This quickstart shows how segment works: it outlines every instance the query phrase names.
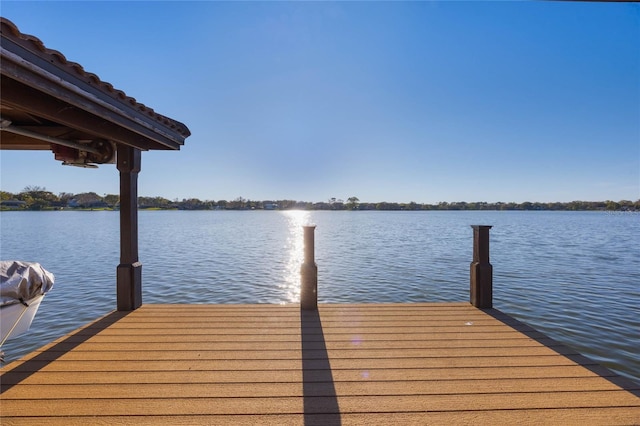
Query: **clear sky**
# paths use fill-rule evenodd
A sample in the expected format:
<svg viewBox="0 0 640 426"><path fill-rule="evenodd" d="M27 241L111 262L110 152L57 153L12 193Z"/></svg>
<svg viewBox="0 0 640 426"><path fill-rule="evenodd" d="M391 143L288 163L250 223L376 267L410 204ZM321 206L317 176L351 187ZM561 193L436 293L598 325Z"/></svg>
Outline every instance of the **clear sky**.
<svg viewBox="0 0 640 426"><path fill-rule="evenodd" d="M2 0L0 14L14 22L23 33L34 35L50 47L156 111L186 124L193 134L179 152L143 152L138 195L211 200L246 198L254 200L285 199L316 201L355 196L366 202L512 201L633 200L640 199L640 5L560 2L20 2ZM64 167L49 152L1 151L1 189L18 193L27 185L43 186L53 192L118 193L118 172L113 164L93 170Z"/></svg>

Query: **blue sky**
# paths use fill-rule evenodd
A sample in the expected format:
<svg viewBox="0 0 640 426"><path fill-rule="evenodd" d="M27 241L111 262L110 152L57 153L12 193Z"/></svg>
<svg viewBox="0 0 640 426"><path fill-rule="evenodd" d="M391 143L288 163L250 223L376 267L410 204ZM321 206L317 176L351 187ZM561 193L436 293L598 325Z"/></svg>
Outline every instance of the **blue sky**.
<svg viewBox="0 0 640 426"><path fill-rule="evenodd" d="M185 123L193 133L180 152L143 152L138 195L214 200L243 198L317 201L354 196L369 202L509 201L636 200L640 198L640 5L632 4L545 2L17 2L3 0L0 11L23 32L37 36L48 46L158 112ZM43 186L53 192L118 193L118 172L112 164L92 170L63 167L50 152L1 151L1 189L18 193L27 185Z"/></svg>

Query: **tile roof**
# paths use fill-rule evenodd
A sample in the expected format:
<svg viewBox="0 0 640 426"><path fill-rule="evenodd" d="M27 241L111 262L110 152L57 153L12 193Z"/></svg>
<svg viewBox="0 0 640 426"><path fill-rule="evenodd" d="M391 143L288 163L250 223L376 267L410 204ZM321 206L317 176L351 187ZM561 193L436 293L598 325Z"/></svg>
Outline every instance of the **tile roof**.
<svg viewBox="0 0 640 426"><path fill-rule="evenodd" d="M8 39L63 72L79 80L96 89L103 94L119 105L125 105L163 127L183 140L190 135L189 129L182 123L157 113L151 108L141 103L121 90L115 88L109 83L101 80L96 74L86 71L80 64L70 61L59 51L47 48L41 40L34 36L20 32L16 25L4 17L0 17L0 31L3 39Z"/></svg>

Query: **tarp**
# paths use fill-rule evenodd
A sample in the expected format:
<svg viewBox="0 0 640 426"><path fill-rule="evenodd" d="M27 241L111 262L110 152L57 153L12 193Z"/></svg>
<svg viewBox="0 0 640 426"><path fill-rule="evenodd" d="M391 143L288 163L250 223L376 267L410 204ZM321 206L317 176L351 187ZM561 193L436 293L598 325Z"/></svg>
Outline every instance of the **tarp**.
<svg viewBox="0 0 640 426"><path fill-rule="evenodd" d="M11 261L0 261L0 306L23 303L39 295L46 294L52 287L54 283L54 275L46 270L38 263L33 262Z"/></svg>

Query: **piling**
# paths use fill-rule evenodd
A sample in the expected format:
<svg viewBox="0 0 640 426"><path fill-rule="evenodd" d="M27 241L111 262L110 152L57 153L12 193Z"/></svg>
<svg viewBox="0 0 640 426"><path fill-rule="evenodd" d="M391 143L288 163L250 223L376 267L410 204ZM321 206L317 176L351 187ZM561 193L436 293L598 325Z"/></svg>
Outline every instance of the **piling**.
<svg viewBox="0 0 640 426"><path fill-rule="evenodd" d="M315 262L314 241L314 233L316 226L314 225L308 225L303 227L304 233L304 261L301 267L301 280L300 303L301 309L308 310L317 310L317 266Z"/></svg>
<svg viewBox="0 0 640 426"><path fill-rule="evenodd" d="M472 225L474 235L473 246L473 260L470 265L470 303L474 306L480 308L492 308L492 266L489 261L489 231L492 226L482 225Z"/></svg>

